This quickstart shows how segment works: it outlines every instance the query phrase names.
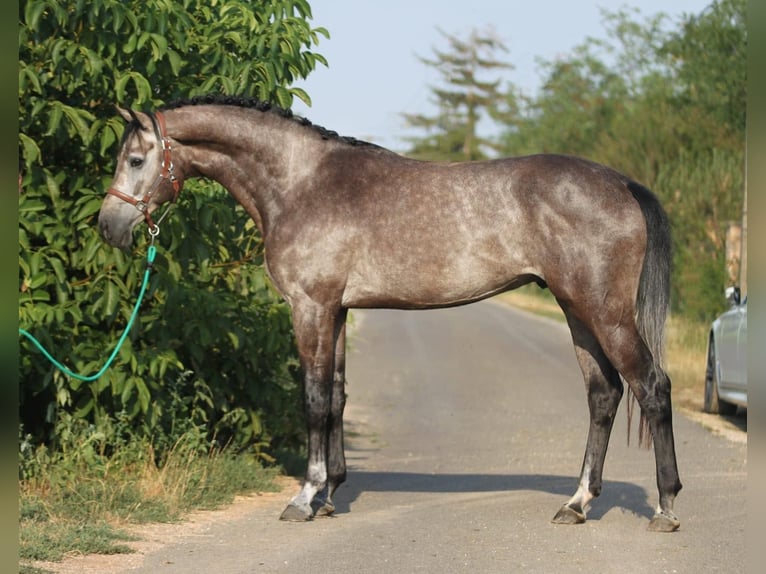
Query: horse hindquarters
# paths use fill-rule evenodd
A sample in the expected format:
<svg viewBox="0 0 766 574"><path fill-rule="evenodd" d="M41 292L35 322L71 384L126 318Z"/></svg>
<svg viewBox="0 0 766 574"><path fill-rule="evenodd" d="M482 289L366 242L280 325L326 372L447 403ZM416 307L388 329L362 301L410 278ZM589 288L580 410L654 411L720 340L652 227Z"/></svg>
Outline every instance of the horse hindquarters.
<svg viewBox="0 0 766 574"><path fill-rule="evenodd" d="M615 386L613 368L622 376L640 405L642 418L654 442L659 500L659 507L649 526L651 530L674 531L680 524L673 511L673 502L681 487L677 467L672 426L672 411L669 378L661 367L664 325L668 307L671 253L669 227L666 216L653 195L643 187L629 181L627 186L641 210L644 225L640 228L634 225L634 240L625 244L622 252L603 257L596 262L599 272L589 276L602 278L601 282L584 282L549 285L566 312L577 348L583 340L597 351L588 353L578 350L578 357L586 379L591 407L591 431L597 430L603 439L608 438L605 427L598 431L598 417L610 412L609 405L616 407L616 394L607 399L602 409L594 408L600 401L594 393L602 394L606 381ZM590 495L581 492L588 476L597 478L592 469L585 468L589 460L596 460L606 452L606 442L599 444L589 436L580 490L568 503L576 508L578 502L589 500ZM590 363L600 366L601 375L594 378Z"/></svg>

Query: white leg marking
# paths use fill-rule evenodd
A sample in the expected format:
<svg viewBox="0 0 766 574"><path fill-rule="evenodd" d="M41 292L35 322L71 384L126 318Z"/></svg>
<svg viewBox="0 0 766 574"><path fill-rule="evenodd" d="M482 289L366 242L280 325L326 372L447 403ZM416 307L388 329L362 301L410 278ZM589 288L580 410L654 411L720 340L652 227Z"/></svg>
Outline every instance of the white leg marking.
<svg viewBox="0 0 766 574"><path fill-rule="evenodd" d="M291 502L293 505L300 506L309 505L317 493L325 486L327 478L325 465L310 464L308 470L308 475L313 480L306 480L299 494L294 497ZM315 481L320 483L318 487L313 484Z"/></svg>
<svg viewBox="0 0 766 574"><path fill-rule="evenodd" d="M580 481L576 492L567 503L567 506L579 506L585 514L589 507L593 497L589 489L589 482L588 477L590 473L590 466L584 466Z"/></svg>

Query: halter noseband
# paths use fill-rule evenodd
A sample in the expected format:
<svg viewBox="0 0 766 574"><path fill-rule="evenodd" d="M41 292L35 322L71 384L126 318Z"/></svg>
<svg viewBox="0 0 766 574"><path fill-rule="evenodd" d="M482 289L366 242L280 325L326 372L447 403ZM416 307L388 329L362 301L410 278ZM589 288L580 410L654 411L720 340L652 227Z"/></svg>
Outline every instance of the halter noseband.
<svg viewBox="0 0 766 574"><path fill-rule="evenodd" d="M143 215L149 228L149 232L152 236L159 234L159 227L152 219L149 209L149 205L153 195L160 186L164 180L168 180L173 188L173 196L170 202L175 203L181 190L181 182L174 174L174 166L171 155L172 148L170 139L166 135L165 119L163 114L157 110L152 118L156 136L161 143L163 156L160 174L156 182L146 193L142 199L137 199L112 187L107 190L107 194L112 195L136 207Z"/></svg>

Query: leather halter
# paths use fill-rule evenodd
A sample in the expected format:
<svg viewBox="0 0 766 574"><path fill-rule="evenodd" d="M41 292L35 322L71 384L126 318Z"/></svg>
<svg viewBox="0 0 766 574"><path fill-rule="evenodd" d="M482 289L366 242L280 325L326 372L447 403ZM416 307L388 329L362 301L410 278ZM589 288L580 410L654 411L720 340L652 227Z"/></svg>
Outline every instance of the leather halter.
<svg viewBox="0 0 766 574"><path fill-rule="evenodd" d="M136 198L118 190L113 187L108 188L107 193L116 197L136 207L143 215L149 227L150 234L156 235L159 231L158 225L152 219L149 209L149 205L153 195L165 179L171 183L173 190L173 196L170 202L174 203L177 199L182 187L180 180L174 174L174 166L171 155L172 150L171 141L166 135L166 128L164 115L158 111L151 116L157 138L162 144L162 162L160 174L157 180L141 199Z"/></svg>

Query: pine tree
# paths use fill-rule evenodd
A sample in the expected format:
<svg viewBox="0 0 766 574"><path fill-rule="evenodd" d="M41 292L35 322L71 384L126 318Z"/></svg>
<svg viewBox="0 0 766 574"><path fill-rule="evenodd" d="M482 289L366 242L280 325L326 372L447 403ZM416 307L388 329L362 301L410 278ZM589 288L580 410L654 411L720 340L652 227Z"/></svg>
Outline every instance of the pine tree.
<svg viewBox="0 0 766 574"><path fill-rule="evenodd" d="M436 115L414 114L402 114L408 126L426 132L423 136L405 138L412 146L408 155L420 159L461 161L484 159L498 146L490 139L479 135L477 131L480 120L486 115L496 119L513 113L514 99L500 89L501 79L496 75L491 79L483 79L490 73L514 68L511 64L501 60L499 54L509 52L504 44L491 30L483 34L473 29L466 41L439 30L448 43L448 49L444 51L433 48L434 59L418 57L425 65L437 69L442 85L429 87L437 110Z"/></svg>

